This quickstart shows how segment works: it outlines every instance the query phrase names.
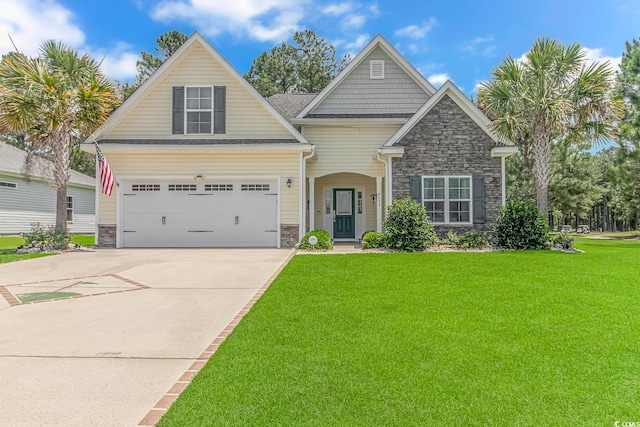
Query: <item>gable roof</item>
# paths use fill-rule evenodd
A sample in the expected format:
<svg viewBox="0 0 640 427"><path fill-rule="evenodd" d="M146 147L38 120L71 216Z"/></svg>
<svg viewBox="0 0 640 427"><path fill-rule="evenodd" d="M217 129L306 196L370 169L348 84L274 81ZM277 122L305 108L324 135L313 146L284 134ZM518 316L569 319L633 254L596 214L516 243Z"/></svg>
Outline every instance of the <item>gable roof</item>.
<svg viewBox="0 0 640 427"><path fill-rule="evenodd" d="M291 94L276 94L266 99L282 116L290 122L294 118L298 115L299 112L315 98L318 94L289 93Z"/></svg>
<svg viewBox="0 0 640 427"><path fill-rule="evenodd" d="M0 172L7 172L14 175L25 175L24 170L24 165L27 154L25 151L0 141ZM95 187L95 178L70 169L70 183L81 184L87 186ZM51 171L54 168L52 162L42 158L35 158L33 172L29 176L42 178L42 174L39 173L42 169Z"/></svg>
<svg viewBox="0 0 640 427"><path fill-rule="evenodd" d="M436 91L435 87L402 56L382 35L378 34L369 43L317 96L295 117L299 118L303 118L330 95L333 91L343 81L356 69L375 48L379 47L392 59L429 95L433 95Z"/></svg>
<svg viewBox="0 0 640 427"><path fill-rule="evenodd" d="M384 148L392 146L404 137L417 123L421 121L432 108L446 95L448 95L479 127L483 129L491 139L495 141L498 146L516 147L511 141L499 139L493 130L491 121L448 79L429 100L384 144Z"/></svg>
<svg viewBox="0 0 640 427"><path fill-rule="evenodd" d="M173 53L111 116L108 120L88 137L84 143L93 143L94 140L100 140L122 121L138 102L144 98L146 92L152 90L154 85L158 82L177 65L181 62L181 57L188 52L195 43L199 43L237 82L253 95L264 108L299 142L308 144L308 140L289 123L278 111L271 106L235 68L202 36L198 32L194 32L183 44L180 48Z"/></svg>

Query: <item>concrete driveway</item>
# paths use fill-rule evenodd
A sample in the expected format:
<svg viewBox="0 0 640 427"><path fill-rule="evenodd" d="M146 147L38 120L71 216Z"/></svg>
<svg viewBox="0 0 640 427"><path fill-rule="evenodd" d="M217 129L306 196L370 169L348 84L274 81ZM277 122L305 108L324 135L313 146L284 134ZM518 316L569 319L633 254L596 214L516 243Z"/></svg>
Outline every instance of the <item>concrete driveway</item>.
<svg viewBox="0 0 640 427"><path fill-rule="evenodd" d="M159 249L121 250L100 249L76 252L0 265L0 422L0 426L122 426L151 425L163 412L162 407L166 407L186 385L231 328L262 291L264 286L292 254L290 250L264 249ZM72 298L30 303L19 302L38 293L48 294L55 291L68 292Z"/></svg>

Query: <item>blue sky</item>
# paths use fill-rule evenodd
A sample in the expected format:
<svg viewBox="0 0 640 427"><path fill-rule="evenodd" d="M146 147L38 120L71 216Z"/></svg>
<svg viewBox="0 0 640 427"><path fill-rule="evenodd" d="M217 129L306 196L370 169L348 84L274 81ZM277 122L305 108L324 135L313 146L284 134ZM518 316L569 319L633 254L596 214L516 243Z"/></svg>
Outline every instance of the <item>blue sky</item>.
<svg viewBox="0 0 640 427"><path fill-rule="evenodd" d="M626 41L640 36L640 2L636 0L538 0L534 2L502 1L457 1L447 2L395 0L362 1L266 0L113 0L108 2L80 0L0 0L0 55L13 50L8 33L20 50L34 55L40 43L47 39L58 39L77 49L103 59L104 70L111 78L126 81L135 77L135 62L141 50L152 51L157 37L163 32L176 29L188 34L199 30L240 73L245 73L256 56L283 41L289 41L296 30L311 29L337 47L339 54L356 53L372 38L379 33L389 40L411 63L437 86L451 78L467 95L474 96L476 84L490 77L490 71L508 55L521 57L538 36L548 36L566 42L579 42L585 47L588 60L610 60L616 68Z"/></svg>

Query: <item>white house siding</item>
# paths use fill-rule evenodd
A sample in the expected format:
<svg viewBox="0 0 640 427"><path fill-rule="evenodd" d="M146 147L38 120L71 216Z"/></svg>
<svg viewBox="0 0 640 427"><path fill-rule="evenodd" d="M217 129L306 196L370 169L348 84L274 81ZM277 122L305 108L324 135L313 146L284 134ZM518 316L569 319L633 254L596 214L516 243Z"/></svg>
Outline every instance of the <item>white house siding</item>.
<svg viewBox="0 0 640 427"><path fill-rule="evenodd" d="M333 90L322 103L312 110L309 114L383 114L396 113L413 114L428 100L429 96L418 84L378 46ZM385 79L370 79L370 60L384 60L385 74Z"/></svg>
<svg viewBox="0 0 640 427"><path fill-rule="evenodd" d="M7 182L13 182L17 184L17 189L0 187L0 234L11 235L30 231L32 223L38 222L44 225L50 225L55 224L56 196L55 190L42 181L34 179L27 182L26 178L0 175L0 181ZM75 187L71 185L68 190L68 194L74 197L74 207L77 212L73 223L68 223L69 231L73 233L93 233L95 229L94 194L93 189Z"/></svg>
<svg viewBox="0 0 640 427"><path fill-rule="evenodd" d="M321 126L304 125L303 133L316 148L317 161L307 162L307 175L317 177L340 172L348 172L366 175L373 177L378 176L384 176L384 165L374 158L379 148L399 129L400 125L359 127Z"/></svg>
<svg viewBox="0 0 640 427"><path fill-rule="evenodd" d="M274 153L270 152L252 153L171 152L148 153L132 152L107 152L107 157L117 182L122 175L130 175L138 177L179 176L192 179L197 175L202 175L207 178L223 175L230 177L236 176L261 175L280 176L281 182L280 194L281 224L299 224L299 200L300 152ZM100 193L99 200L99 224L116 224L116 190L110 198ZM289 177L293 180L290 188L285 184Z"/></svg>
<svg viewBox="0 0 640 427"><path fill-rule="evenodd" d="M292 139L291 133L266 110L255 97L218 63L214 59L199 43L195 42L192 48L173 64L173 69L166 73L162 81L156 82L156 86L148 89L134 107L104 138L109 139L148 139L152 138L173 139L183 139L187 138L202 139L204 135L172 135L172 87L190 85L226 86L226 134L205 135L213 142L217 139Z"/></svg>

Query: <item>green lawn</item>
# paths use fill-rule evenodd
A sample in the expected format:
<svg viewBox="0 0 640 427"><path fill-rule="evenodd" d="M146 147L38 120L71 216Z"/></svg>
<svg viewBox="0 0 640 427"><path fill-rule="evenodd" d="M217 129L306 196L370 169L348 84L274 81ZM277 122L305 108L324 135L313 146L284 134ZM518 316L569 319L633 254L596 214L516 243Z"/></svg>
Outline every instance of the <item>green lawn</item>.
<svg viewBox="0 0 640 427"><path fill-rule="evenodd" d="M50 255L50 254L37 253L31 254L17 254L16 251L17 247L24 244L24 239L21 237L12 237L2 236L0 239L0 264L19 260L37 258ZM73 235L71 239L73 243L80 244L84 246L90 246L94 244L94 235Z"/></svg>
<svg viewBox="0 0 640 427"><path fill-rule="evenodd" d="M418 425L612 425L617 420L640 421L640 242L577 239L577 244L586 254L568 254L553 252L455 253L336 255L299 255L293 259L160 422L158 426L253 425L329 426Z"/></svg>

